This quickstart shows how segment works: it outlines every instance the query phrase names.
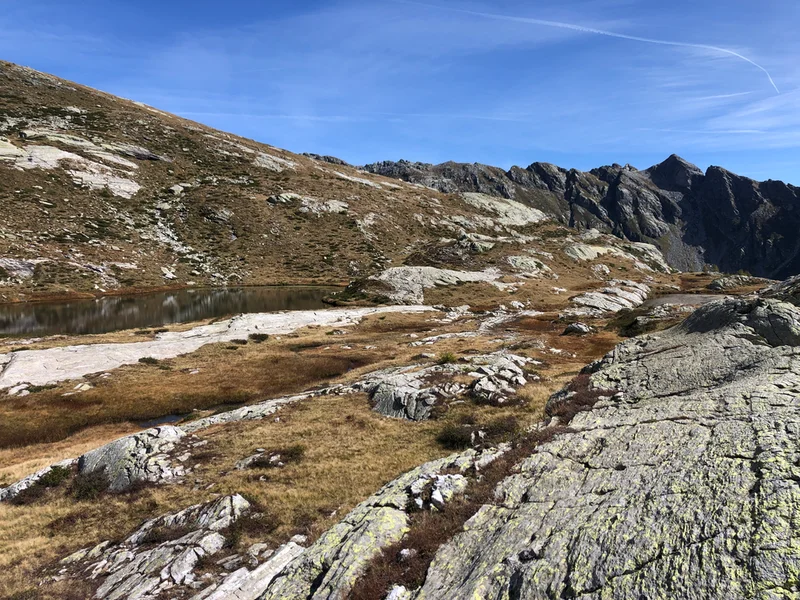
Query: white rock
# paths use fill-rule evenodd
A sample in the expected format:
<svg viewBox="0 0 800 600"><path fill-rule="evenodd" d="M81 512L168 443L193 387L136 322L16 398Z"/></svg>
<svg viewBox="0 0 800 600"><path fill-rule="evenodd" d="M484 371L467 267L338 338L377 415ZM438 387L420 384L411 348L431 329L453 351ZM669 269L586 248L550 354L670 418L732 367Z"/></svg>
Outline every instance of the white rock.
<svg viewBox="0 0 800 600"><path fill-rule="evenodd" d="M181 332L171 332L160 334L156 340L141 342L85 345L59 347L42 350L26 350L15 353L0 374L0 389L5 389L24 382L33 385L42 385L82 377L87 374L107 371L126 364L136 364L140 358L151 357L161 360L193 352L207 344L246 338L250 333L285 334L310 325L337 327L352 325L369 315L392 313L415 313L431 311L427 306L385 306L373 308L357 308L248 314Z"/></svg>
<svg viewBox="0 0 800 600"><path fill-rule="evenodd" d="M494 197L478 193L463 193L462 197L466 203L472 206L497 217L496 221L507 226L523 226L540 222L549 219L543 212L516 201L508 199Z"/></svg>

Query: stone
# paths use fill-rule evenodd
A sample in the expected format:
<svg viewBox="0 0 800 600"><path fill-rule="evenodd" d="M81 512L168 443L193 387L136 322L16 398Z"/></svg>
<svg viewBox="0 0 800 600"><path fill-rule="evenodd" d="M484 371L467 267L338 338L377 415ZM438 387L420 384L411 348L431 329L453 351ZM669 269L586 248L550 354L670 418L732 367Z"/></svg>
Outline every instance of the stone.
<svg viewBox="0 0 800 600"><path fill-rule="evenodd" d="M394 586L390 591L385 600L412 600L412 593L408 589L403 586Z"/></svg>
<svg viewBox="0 0 800 600"><path fill-rule="evenodd" d="M490 269L480 272L473 272L459 271L422 266L416 267L404 267L393 267L384 271L380 274L369 278L366 283L375 282L381 286L376 292L386 296L391 302L410 304L421 304L424 300L424 291L431 288L456 285L463 283L485 282L504 289L504 285L497 282L503 276L500 271Z"/></svg>
<svg viewBox="0 0 800 600"><path fill-rule="evenodd" d="M254 161L255 166L265 168L277 172L282 172L288 169L293 169L298 165L293 161L270 154L259 152Z"/></svg>
<svg viewBox="0 0 800 600"><path fill-rule="evenodd" d="M413 366L398 367L376 371L349 386L349 390L367 393L373 405L373 410L389 417L420 421L430 418L435 404L441 399L455 398L469 391L473 397L483 400L502 403L515 393L515 389L527 383L526 375L522 367L534 362L527 358L500 352L494 354L471 356L457 363L421 367ZM476 378L469 387L451 380L455 375L466 375Z"/></svg>
<svg viewBox="0 0 800 600"><path fill-rule="evenodd" d="M301 202L300 212L313 214L319 217L325 214L342 214L348 212L349 206L346 202L335 200L322 201L310 198L303 198Z"/></svg>
<svg viewBox="0 0 800 600"><path fill-rule="evenodd" d="M475 208L494 216L496 221L502 225L519 227L544 221L548 218L543 212L520 202L509 199L499 198L480 193L467 192L462 195L465 202Z"/></svg>
<svg viewBox="0 0 800 600"><path fill-rule="evenodd" d="M10 258L0 258L0 269L13 276L22 279L31 279L34 275L36 266L41 263L48 262L44 259L39 259L29 260Z"/></svg>
<svg viewBox="0 0 800 600"><path fill-rule="evenodd" d="M25 156L25 151L10 143L7 139L0 137L0 161L14 162L19 159Z"/></svg>
<svg viewBox="0 0 800 600"><path fill-rule="evenodd" d="M758 285L762 285L766 286L769 282L769 280L754 277L746 275L731 275L713 280L707 287L709 290L718 291L726 291L742 287Z"/></svg>
<svg viewBox="0 0 800 600"><path fill-rule="evenodd" d="M579 321L574 323L570 323L565 329L562 335L586 335L591 334L594 330L588 325Z"/></svg>
<svg viewBox="0 0 800 600"><path fill-rule="evenodd" d="M240 569L229 575L223 582L208 593L201 593L194 596L190 600L256 600L264 589L266 589L280 571L303 553L304 548L293 542L289 542L280 547L263 563L250 572L245 568Z"/></svg>
<svg viewBox="0 0 800 600"><path fill-rule="evenodd" d="M628 280L613 280L608 282L608 286L597 291L586 292L572 299L572 303L576 308L564 310L564 315L582 315L600 317L604 314L618 312L622 310L636 308L645 302L651 290L648 285Z"/></svg>
<svg viewBox="0 0 800 600"><path fill-rule="evenodd" d="M196 578L194 570L200 558L217 554L226 545L226 537L220 533L250 511L250 505L240 495L222 497L206 504L192 506L179 512L149 520L125 540L118 543L104 542L93 548L76 552L62 560L61 564L67 566L67 576L78 579L100 581L95 597L101 600L143 599L158 596L158 591L182 586L193 590ZM154 531L175 532L175 538L153 544L148 541ZM241 597L251 599L254 595Z"/></svg>
<svg viewBox="0 0 800 600"><path fill-rule="evenodd" d="M169 454L186 434L181 429L171 426L162 426L124 437L83 455L78 459L78 471L83 474L101 471L105 473L110 483L109 490L117 492L122 491L139 482L161 482L183 475L184 471L182 466L172 464Z"/></svg>

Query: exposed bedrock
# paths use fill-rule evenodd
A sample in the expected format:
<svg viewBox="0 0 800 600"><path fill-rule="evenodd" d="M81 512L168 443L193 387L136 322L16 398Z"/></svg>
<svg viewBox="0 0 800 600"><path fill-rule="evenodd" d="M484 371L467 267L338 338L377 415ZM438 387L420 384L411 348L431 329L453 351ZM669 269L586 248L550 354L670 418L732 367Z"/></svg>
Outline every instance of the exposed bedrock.
<svg viewBox="0 0 800 600"><path fill-rule="evenodd" d="M575 430L541 446L520 465L520 470L499 483L494 504L484 506L455 538L440 549L416 598L580 598L584 599L673 598L798 598L800 571L800 453L798 446L800 423L800 309L787 301L796 287L787 285L765 298L724 300L700 308L682 324L662 334L627 341L589 368L593 387L622 392L577 415L570 425Z"/></svg>

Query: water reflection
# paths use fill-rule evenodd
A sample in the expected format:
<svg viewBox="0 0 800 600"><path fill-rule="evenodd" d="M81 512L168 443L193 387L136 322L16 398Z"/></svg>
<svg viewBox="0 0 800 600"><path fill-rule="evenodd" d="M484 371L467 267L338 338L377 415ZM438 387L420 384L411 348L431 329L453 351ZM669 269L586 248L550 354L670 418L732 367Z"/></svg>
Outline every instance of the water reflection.
<svg viewBox="0 0 800 600"><path fill-rule="evenodd" d="M133 296L107 297L99 299L52 303L0 305L0 335L39 336L61 334L94 334L129 329L157 327L172 323L189 322L242 313L316 309L324 307L322 299L336 289L328 287L253 287L247 288L193 289Z"/></svg>

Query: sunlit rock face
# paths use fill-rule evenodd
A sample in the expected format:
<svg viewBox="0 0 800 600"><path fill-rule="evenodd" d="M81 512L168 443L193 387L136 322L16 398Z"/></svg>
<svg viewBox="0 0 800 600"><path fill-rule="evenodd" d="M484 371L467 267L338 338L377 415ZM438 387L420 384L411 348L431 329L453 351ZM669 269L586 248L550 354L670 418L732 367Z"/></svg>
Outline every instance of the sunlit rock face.
<svg viewBox="0 0 800 600"><path fill-rule="evenodd" d="M575 430L541 446L496 488L497 503L483 508L452 541L440 549L416 598L657 598L667 590L675 598L795 598L800 556L795 516L800 508L797 435L800 430L800 310L796 305L796 285L783 284L766 293L773 297L725 300L701 307L682 324L666 332L625 342L589 369L594 387L622 392L577 416L569 426Z"/></svg>

